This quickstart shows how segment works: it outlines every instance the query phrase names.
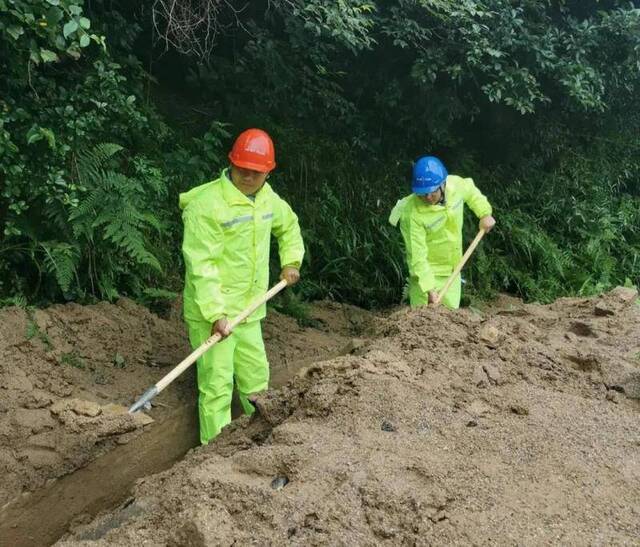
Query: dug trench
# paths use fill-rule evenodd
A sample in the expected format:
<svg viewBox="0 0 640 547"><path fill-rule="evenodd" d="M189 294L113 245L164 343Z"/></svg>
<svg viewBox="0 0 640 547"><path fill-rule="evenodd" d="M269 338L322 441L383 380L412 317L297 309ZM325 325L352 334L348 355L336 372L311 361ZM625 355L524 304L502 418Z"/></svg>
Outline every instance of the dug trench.
<svg viewBox="0 0 640 547"><path fill-rule="evenodd" d="M102 303L94 306L64 305L33 312L11 307L0 311L0 471L0 545L25 546L50 545L69 530L126 500L137 479L165 470L198 444L195 376L191 370L158 397L151 412L129 416L127 406L189 352L177 302L164 319L124 298L115 305ZM355 308L329 303L312 305L307 328L300 327L295 320L272 311L264 324L264 334L272 369L272 386L281 386L300 368L319 359L327 359L353 350L370 331L373 316Z"/></svg>
<svg viewBox="0 0 640 547"><path fill-rule="evenodd" d="M468 309L452 312L442 309L401 310L374 321L376 332L347 355L312 364L299 372L285 386L268 392L258 401L259 415L234 421L211 445L195 449L168 470L139 479L125 503L87 523L77 523L57 544L63 547L121 545L197 546L258 544L267 545L615 544L635 544L640 536L640 482L638 410L640 391L640 308L635 290L621 288L593 299L564 299L546 307L506 301L480 313Z"/></svg>

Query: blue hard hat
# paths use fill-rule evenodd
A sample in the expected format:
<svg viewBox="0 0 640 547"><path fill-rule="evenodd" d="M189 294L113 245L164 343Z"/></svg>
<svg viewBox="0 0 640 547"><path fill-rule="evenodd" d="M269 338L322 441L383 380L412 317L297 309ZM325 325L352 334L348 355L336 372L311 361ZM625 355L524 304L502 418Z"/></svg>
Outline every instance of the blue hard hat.
<svg viewBox="0 0 640 547"><path fill-rule="evenodd" d="M418 159L414 165L413 169L412 186L412 191L416 194L421 195L428 194L437 190L446 180L448 173L443 163L437 158L433 156L425 156Z"/></svg>

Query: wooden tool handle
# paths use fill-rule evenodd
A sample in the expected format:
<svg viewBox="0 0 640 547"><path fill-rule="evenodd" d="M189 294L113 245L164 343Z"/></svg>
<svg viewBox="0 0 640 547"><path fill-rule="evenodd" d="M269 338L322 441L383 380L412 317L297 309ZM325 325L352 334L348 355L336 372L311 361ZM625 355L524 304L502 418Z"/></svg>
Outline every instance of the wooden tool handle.
<svg viewBox="0 0 640 547"><path fill-rule="evenodd" d="M459 274L467 261L485 234L486 232L481 228L475 238L469 246L456 267L438 294L438 300L440 302L449 289L455 278Z"/></svg>
<svg viewBox="0 0 640 547"><path fill-rule="evenodd" d="M155 384L158 393L164 389L202 355L214 345L221 340L222 337L216 333L209 338L165 376ZM273 287L229 322L230 331L243 321L258 308L287 286L287 280L282 280Z"/></svg>

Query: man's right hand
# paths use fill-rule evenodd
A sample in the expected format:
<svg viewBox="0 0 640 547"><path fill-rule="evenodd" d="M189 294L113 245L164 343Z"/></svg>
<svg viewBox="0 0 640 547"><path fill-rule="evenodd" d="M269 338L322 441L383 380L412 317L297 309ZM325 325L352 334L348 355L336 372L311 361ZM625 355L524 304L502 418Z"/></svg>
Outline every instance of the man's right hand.
<svg viewBox="0 0 640 547"><path fill-rule="evenodd" d="M215 322L212 326L212 332L211 330L212 335L219 334L223 338L225 338L231 333L228 321L226 317L222 317Z"/></svg>
<svg viewBox="0 0 640 547"><path fill-rule="evenodd" d="M428 303L430 304L437 305L441 302L440 301L439 295L437 291L429 291L428 296Z"/></svg>

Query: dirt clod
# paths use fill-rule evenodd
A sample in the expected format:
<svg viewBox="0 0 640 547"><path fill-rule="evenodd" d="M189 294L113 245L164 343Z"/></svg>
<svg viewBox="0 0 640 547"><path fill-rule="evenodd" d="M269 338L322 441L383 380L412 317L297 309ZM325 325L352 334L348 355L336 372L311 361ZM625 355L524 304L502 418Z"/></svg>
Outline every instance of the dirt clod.
<svg viewBox="0 0 640 547"><path fill-rule="evenodd" d="M381 426L381 430L387 432L392 432L396 431L396 427L390 422L386 420L383 420Z"/></svg>

